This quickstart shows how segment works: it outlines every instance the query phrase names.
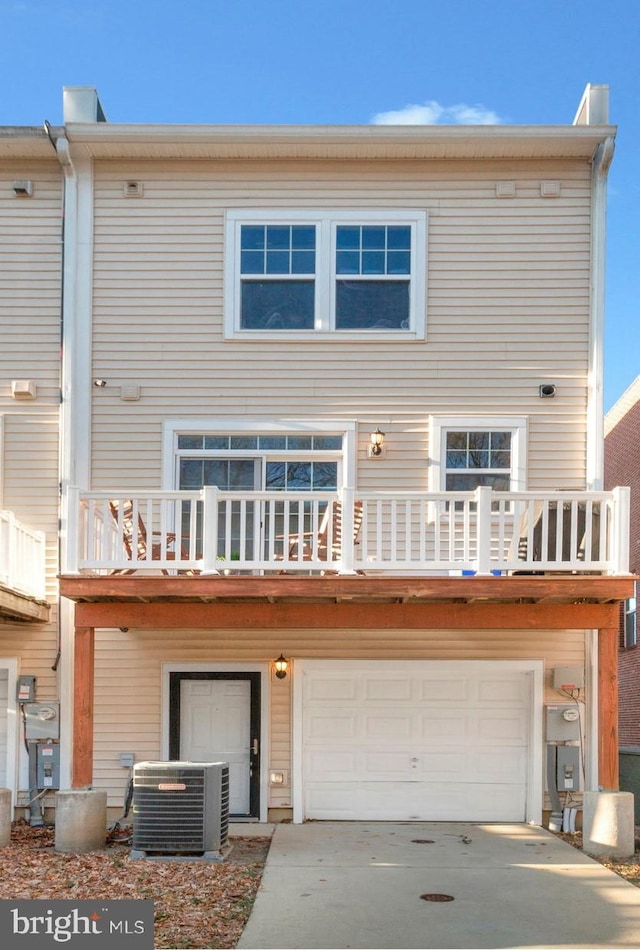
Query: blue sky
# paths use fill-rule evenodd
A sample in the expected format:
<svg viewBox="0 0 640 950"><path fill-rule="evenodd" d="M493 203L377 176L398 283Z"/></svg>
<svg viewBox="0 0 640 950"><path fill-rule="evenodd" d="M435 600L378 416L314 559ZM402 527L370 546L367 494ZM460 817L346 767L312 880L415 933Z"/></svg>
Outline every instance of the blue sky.
<svg viewBox="0 0 640 950"><path fill-rule="evenodd" d="M364 124L385 119L432 123L571 124L586 83L607 83L611 88L611 123L618 125L616 152L609 179L605 409L609 409L640 372L638 320L640 295L640 115L640 2L634 0L471 0L0 0L0 125L61 124L63 85L94 85L98 89L108 120L119 123L241 123Z"/></svg>

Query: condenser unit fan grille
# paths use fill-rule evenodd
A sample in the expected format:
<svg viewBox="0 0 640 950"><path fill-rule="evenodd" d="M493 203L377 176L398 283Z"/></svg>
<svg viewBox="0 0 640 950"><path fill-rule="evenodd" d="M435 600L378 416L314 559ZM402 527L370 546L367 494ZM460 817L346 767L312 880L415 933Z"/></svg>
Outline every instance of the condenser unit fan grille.
<svg viewBox="0 0 640 950"><path fill-rule="evenodd" d="M199 853L219 850L226 844L228 832L229 788L228 766L223 763L199 764L177 763L141 763L134 768L133 815L133 849L142 852L161 852L177 854Z"/></svg>

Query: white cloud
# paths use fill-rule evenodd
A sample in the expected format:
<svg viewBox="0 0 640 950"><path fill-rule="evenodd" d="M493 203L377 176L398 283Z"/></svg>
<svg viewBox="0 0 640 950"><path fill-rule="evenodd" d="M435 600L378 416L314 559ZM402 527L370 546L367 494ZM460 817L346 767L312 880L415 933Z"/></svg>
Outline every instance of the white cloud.
<svg viewBox="0 0 640 950"><path fill-rule="evenodd" d="M502 119L494 111L490 110L479 104L474 105L460 104L445 106L431 99L422 105L414 104L408 105L401 109L374 114L370 123L377 125L432 125L443 124L466 125L496 125L502 123Z"/></svg>

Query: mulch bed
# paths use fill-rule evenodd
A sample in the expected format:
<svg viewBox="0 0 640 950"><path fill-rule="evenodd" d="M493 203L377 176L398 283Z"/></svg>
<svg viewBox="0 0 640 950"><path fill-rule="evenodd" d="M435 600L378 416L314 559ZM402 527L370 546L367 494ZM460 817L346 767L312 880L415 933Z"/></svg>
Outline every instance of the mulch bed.
<svg viewBox="0 0 640 950"><path fill-rule="evenodd" d="M260 882L271 839L267 837L229 838L232 848L224 863L214 864L195 860L186 862L131 860L126 828L112 832L104 850L80 854L65 854L54 851L54 829L50 827L33 827L22 820L13 823L10 846L0 849L0 899L60 899L83 900L152 899L154 903L155 946L164 950L198 948L234 948L249 916Z"/></svg>
<svg viewBox="0 0 640 950"><path fill-rule="evenodd" d="M636 886L640 888L640 827L636 827L635 842L635 854L625 861L608 857L595 855L585 852L590 857ZM555 835L579 850L583 851L582 831L572 833L557 832Z"/></svg>

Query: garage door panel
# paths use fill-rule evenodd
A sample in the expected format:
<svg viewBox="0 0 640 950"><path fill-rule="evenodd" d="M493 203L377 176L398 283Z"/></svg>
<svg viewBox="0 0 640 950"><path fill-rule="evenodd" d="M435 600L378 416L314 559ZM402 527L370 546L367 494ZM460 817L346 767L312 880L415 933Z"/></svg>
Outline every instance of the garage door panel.
<svg viewBox="0 0 640 950"><path fill-rule="evenodd" d="M473 813L476 817L462 820L487 821L520 821L525 808L524 793L515 792L512 785L496 785L489 800L484 786L473 784L452 786L447 782L435 783L428 788L428 796L420 784L397 782L392 785L388 783L363 783L349 788L322 786L308 788L305 795L306 812L321 820L350 820L355 813L362 820L390 820L459 821L461 814Z"/></svg>
<svg viewBox="0 0 640 950"><path fill-rule="evenodd" d="M477 725L477 737L479 741L486 742L490 741L494 744L498 745L516 742L525 743L527 736L527 727L525 715L521 712L516 716L499 715L480 713L476 721Z"/></svg>
<svg viewBox="0 0 640 950"><path fill-rule="evenodd" d="M392 739L398 742L405 742L411 737L413 730L412 716L408 713L378 713L365 715L363 725L364 737L368 740Z"/></svg>
<svg viewBox="0 0 640 950"><path fill-rule="evenodd" d="M440 675L437 661L418 661L398 671L399 663L380 661L380 672L371 670L372 662L336 661L336 679L330 669L304 670L302 740L303 812L308 819L383 820L523 821L525 815L529 769L529 687L526 673L516 669L503 673L473 663L452 672L450 663L445 675Z"/></svg>
<svg viewBox="0 0 640 950"><path fill-rule="evenodd" d="M429 712L423 711L420 716L420 726L419 737L424 741L447 747L453 742L464 742L469 734L469 719L464 711L453 709L448 711Z"/></svg>
<svg viewBox="0 0 640 950"><path fill-rule="evenodd" d="M404 676L400 678L381 678L367 677L364 682L364 688L363 692L365 700L389 700L403 702L411 701L411 695L412 685L408 677Z"/></svg>
<svg viewBox="0 0 640 950"><path fill-rule="evenodd" d="M453 751L445 752L441 750L436 750L432 752L425 752L419 755L417 766L419 780L425 782L461 782L469 779L469 758L467 752Z"/></svg>
<svg viewBox="0 0 640 950"><path fill-rule="evenodd" d="M520 784L526 782L527 768L527 752L521 748L513 748L505 755L503 749L498 752L490 747L474 749L468 758L469 773L474 779L488 783L495 781L513 784Z"/></svg>
<svg viewBox="0 0 640 950"><path fill-rule="evenodd" d="M526 684L523 679L515 681L511 678L499 677L494 678L485 678L478 682L478 701L484 705L491 704L503 706L512 703L519 705L526 701Z"/></svg>
<svg viewBox="0 0 640 950"><path fill-rule="evenodd" d="M418 694L422 703L439 702L459 703L469 701L469 684L463 679L459 677L441 677L430 677L422 679L419 684Z"/></svg>
<svg viewBox="0 0 640 950"><path fill-rule="evenodd" d="M358 686L351 676L319 675L307 680L305 687L306 698L310 701L317 700L321 701L330 700L338 701L343 700L357 700Z"/></svg>
<svg viewBox="0 0 640 950"><path fill-rule="evenodd" d="M357 725L353 711L344 714L315 711L309 718L309 726L308 739L328 739L333 743L338 736L342 737L345 741L356 737Z"/></svg>

